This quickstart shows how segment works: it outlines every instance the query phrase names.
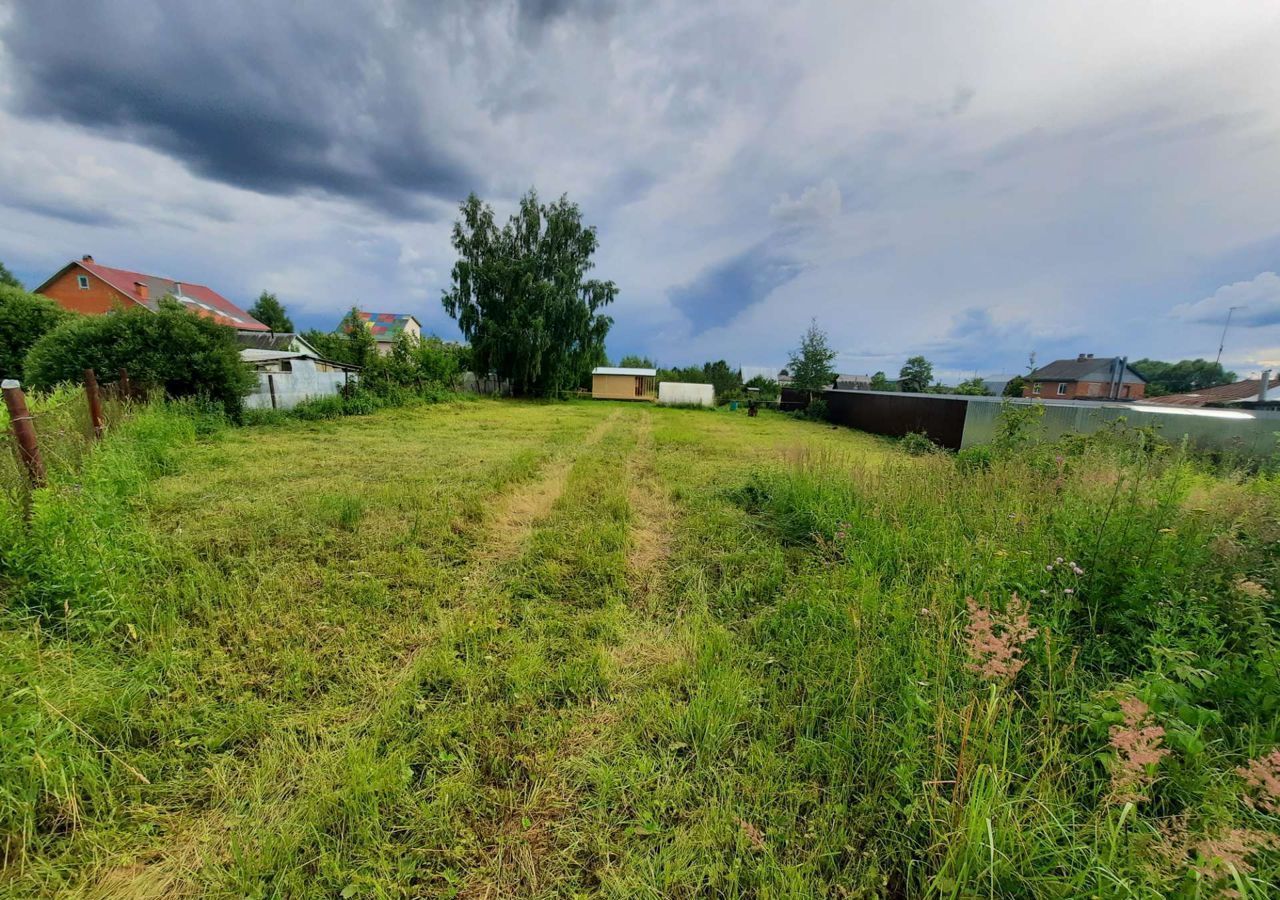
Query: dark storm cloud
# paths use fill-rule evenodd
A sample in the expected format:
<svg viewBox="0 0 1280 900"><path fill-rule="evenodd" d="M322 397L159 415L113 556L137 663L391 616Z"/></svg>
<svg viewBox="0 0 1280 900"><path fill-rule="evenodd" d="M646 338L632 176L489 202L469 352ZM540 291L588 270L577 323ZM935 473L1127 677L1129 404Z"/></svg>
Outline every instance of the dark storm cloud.
<svg viewBox="0 0 1280 900"><path fill-rule="evenodd" d="M804 268L795 260L772 250L768 241L714 265L697 276L693 281L670 292L670 301L691 323L695 335L718 325L726 325L747 309L766 298L773 290L796 277Z"/></svg>
<svg viewBox="0 0 1280 900"><path fill-rule="evenodd" d="M139 142L174 156L205 177L264 193L285 195L313 191L352 198L400 217L430 217L436 201L452 202L483 185L456 148L441 137L455 131L436 112L432 91L442 87L422 83L401 19L379 7L357 8L355 4L276 7L258 4L181 6L143 0L96 5L69 0L18 5L1 37L13 60L19 110L28 115L62 120ZM411 27L426 28L419 17Z"/></svg>

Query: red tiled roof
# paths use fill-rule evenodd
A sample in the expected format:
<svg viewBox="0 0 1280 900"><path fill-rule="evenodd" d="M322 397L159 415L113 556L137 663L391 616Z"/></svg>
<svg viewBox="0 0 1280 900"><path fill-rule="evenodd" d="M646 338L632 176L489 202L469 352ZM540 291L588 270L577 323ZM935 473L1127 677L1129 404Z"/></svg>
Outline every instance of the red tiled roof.
<svg viewBox="0 0 1280 900"><path fill-rule="evenodd" d="M1228 403L1255 399L1261 390L1261 379L1249 379L1242 381L1201 389L1197 391L1144 399L1142 403L1189 407L1201 407L1213 403ZM1268 387L1269 393L1280 387L1280 378L1270 380Z"/></svg>
<svg viewBox="0 0 1280 900"><path fill-rule="evenodd" d="M196 313L237 329L247 331L270 331L269 327L259 322L242 309L206 286L187 282L176 282L170 279L106 266L84 259L73 262L95 275L137 303L155 310L157 301L167 294L177 295L186 307ZM137 283L147 284L149 297L144 301L137 293Z"/></svg>

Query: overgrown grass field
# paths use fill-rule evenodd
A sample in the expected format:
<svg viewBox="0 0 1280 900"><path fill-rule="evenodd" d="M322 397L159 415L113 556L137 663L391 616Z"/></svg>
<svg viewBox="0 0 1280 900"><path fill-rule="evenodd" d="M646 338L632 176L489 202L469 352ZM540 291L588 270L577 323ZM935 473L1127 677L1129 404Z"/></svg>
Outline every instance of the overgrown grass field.
<svg viewBox="0 0 1280 900"><path fill-rule="evenodd" d="M1280 484L1272 476L1217 472L1139 433L965 460L942 454L915 456L857 432L787 418L603 403L534 404L488 401L386 410L370 416L228 430L183 407L155 405L120 427L79 468L36 495L27 524L14 509L0 518L0 891L12 896L172 897L1055 897L1274 896L1280 884L1280 686L1276 637Z"/></svg>

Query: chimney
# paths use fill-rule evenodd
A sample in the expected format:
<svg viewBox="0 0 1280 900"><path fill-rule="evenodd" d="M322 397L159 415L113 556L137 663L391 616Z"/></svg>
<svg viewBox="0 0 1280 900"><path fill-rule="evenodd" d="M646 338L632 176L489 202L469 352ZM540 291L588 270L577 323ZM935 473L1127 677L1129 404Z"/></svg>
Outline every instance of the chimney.
<svg viewBox="0 0 1280 900"><path fill-rule="evenodd" d="M181 297L183 293L182 288L182 282L174 282L174 297Z"/></svg>
<svg viewBox="0 0 1280 900"><path fill-rule="evenodd" d="M1268 398L1269 383L1271 379L1272 369L1267 369L1262 372L1261 381L1257 402L1266 402Z"/></svg>
<svg viewBox="0 0 1280 900"><path fill-rule="evenodd" d="M82 262L93 264L94 263L94 259L92 255L87 254L82 256Z"/></svg>
<svg viewBox="0 0 1280 900"><path fill-rule="evenodd" d="M134 284L136 293L140 299L145 301L149 299L149 289L147 284L142 281L136 281Z"/></svg>

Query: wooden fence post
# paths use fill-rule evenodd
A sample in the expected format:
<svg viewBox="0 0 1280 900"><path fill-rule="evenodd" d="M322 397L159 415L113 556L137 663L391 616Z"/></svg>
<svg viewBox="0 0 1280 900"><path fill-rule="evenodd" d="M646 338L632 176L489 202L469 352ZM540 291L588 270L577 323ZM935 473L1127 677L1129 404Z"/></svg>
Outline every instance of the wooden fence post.
<svg viewBox="0 0 1280 900"><path fill-rule="evenodd" d="M45 483L45 468L39 451L34 423L25 401L25 397L18 381L6 378L0 385L11 422L11 426L19 451L19 455L33 487L42 487Z"/></svg>
<svg viewBox="0 0 1280 900"><path fill-rule="evenodd" d="M119 380L118 382L121 395L121 399L127 401L132 399L132 392L128 373L126 369L122 367L118 371Z"/></svg>
<svg viewBox="0 0 1280 900"><path fill-rule="evenodd" d="M103 436L105 429L105 421L103 416L98 384L95 371L91 368L86 368L84 372L85 386L89 412L95 440L100 440Z"/></svg>

